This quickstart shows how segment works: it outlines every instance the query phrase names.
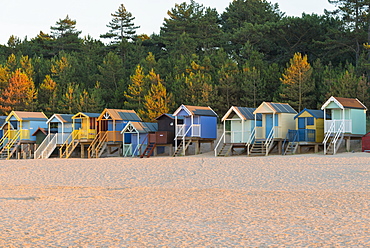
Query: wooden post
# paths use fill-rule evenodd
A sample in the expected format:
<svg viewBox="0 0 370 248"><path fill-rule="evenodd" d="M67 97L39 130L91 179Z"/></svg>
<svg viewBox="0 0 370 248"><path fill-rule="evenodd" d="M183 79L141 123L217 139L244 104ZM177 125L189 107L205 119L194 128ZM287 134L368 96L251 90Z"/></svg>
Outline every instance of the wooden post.
<svg viewBox="0 0 370 248"><path fill-rule="evenodd" d="M200 143L198 139L195 143L195 155L199 154L200 152Z"/></svg>
<svg viewBox="0 0 370 248"><path fill-rule="evenodd" d="M282 141L279 141L278 144L278 153L281 154L282 154Z"/></svg>
<svg viewBox="0 0 370 248"><path fill-rule="evenodd" d="M348 153L350 150L350 143L351 139L349 136L347 140L346 138L346 149Z"/></svg>
<svg viewBox="0 0 370 248"><path fill-rule="evenodd" d="M84 155L84 144L81 143L81 158L82 158L86 157Z"/></svg>
<svg viewBox="0 0 370 248"><path fill-rule="evenodd" d="M316 143L314 147L314 152L317 153L318 153L319 147L318 143L317 145Z"/></svg>

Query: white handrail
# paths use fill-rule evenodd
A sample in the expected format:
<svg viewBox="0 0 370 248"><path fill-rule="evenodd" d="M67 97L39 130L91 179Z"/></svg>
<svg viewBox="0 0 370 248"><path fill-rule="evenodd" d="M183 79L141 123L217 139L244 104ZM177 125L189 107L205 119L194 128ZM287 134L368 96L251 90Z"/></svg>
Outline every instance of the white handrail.
<svg viewBox="0 0 370 248"><path fill-rule="evenodd" d="M55 149L57 140L58 134L55 134L53 138L50 141L43 151L41 153L41 157L42 159L47 158L49 157L54 150ZM45 152L47 152L46 156L45 157Z"/></svg>
<svg viewBox="0 0 370 248"><path fill-rule="evenodd" d="M134 150L131 155L133 157L134 157L136 152L140 149L142 149L140 148L146 144L137 144L136 148ZM131 149L132 148L132 144L130 144ZM140 156L140 154L137 155Z"/></svg>
<svg viewBox="0 0 370 248"><path fill-rule="evenodd" d="M225 135L226 132L224 132L220 138L214 149L215 154L215 158L217 155L217 149Z"/></svg>
<svg viewBox="0 0 370 248"><path fill-rule="evenodd" d="M327 142L329 139L333 131L335 126L335 122L332 122L331 126L329 128L328 132L326 134L324 139L322 143L323 143L324 147L324 154L326 154L326 146Z"/></svg>
<svg viewBox="0 0 370 248"><path fill-rule="evenodd" d="M332 142L330 143L333 143L334 147L333 148L333 154L336 154L336 150L338 150L336 148L337 142L339 138L339 136L341 136L344 132L344 123L342 123L339 128L338 131L335 136Z"/></svg>
<svg viewBox="0 0 370 248"><path fill-rule="evenodd" d="M132 148L132 144L125 144L122 146L125 146L125 153L122 155L125 157L127 157L129 152L130 152L131 148ZM131 155L133 155L132 153Z"/></svg>
<svg viewBox="0 0 370 248"><path fill-rule="evenodd" d="M39 159L39 158L42 154L42 152L48 145L51 139L55 137L55 133L51 133L49 134L45 137L43 141L38 147L35 151L34 154L34 159Z"/></svg>
<svg viewBox="0 0 370 248"><path fill-rule="evenodd" d="M274 138L274 128L273 126L268 136L264 145L265 145L266 149L266 155L268 154L270 147L271 144Z"/></svg>

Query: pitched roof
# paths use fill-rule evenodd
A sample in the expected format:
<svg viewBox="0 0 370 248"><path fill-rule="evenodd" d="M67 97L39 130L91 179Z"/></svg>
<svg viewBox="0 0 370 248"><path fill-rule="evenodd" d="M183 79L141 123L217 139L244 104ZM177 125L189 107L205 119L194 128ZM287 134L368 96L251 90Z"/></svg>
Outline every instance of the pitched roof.
<svg viewBox="0 0 370 248"><path fill-rule="evenodd" d="M7 117L8 116L0 116L0 126L2 126L4 124Z"/></svg>
<svg viewBox="0 0 370 248"><path fill-rule="evenodd" d="M297 114L297 111L292 108L288 103L280 103L268 102L264 102L253 112L255 113L259 113L258 111L262 110L264 107L265 106L273 113L286 113ZM264 112L260 112L263 113L267 113L265 110Z"/></svg>
<svg viewBox="0 0 370 248"><path fill-rule="evenodd" d="M134 110L113 109L105 109L100 115L98 119L99 120L101 120L108 114L112 120L117 120L136 121L141 121L141 119L136 113Z"/></svg>
<svg viewBox="0 0 370 248"><path fill-rule="evenodd" d="M48 135L47 130L48 129L42 128L39 127L32 135L33 136L37 136L35 135L39 132L41 132L45 135Z"/></svg>
<svg viewBox="0 0 370 248"><path fill-rule="evenodd" d="M323 110L309 109L306 108L304 109L295 116L294 119L295 119L301 115L303 113L307 111L309 113L315 118L320 119L324 119L324 112ZM326 114L326 118L330 118L330 115L328 114Z"/></svg>
<svg viewBox="0 0 370 248"><path fill-rule="evenodd" d="M271 103L267 103L278 113L297 113L296 110L295 110L287 103L275 103L269 102Z"/></svg>
<svg viewBox="0 0 370 248"><path fill-rule="evenodd" d="M256 117L254 116L253 112L257 109L256 108L240 107L232 106L224 116L222 119L222 121L224 121L229 117L232 112L235 112L241 119L246 120L255 120L255 117L257 119L256 120L262 120L262 114L258 113L257 113Z"/></svg>
<svg viewBox="0 0 370 248"><path fill-rule="evenodd" d="M55 118L61 122L66 123L72 123L72 117L75 115L69 114L54 114L53 116L48 119L47 123L49 123Z"/></svg>
<svg viewBox="0 0 370 248"><path fill-rule="evenodd" d="M335 102L341 109L345 108L360 109L365 109L367 110L366 106L362 103L356 98L347 98L337 97L331 96L323 105L321 109L327 108L326 107L330 104L328 103Z"/></svg>
<svg viewBox="0 0 370 248"><path fill-rule="evenodd" d="M176 116L181 109L185 109L189 114L190 115L207 116L212 116L217 117L217 115L210 107L194 106L186 105L182 105L172 114Z"/></svg>
<svg viewBox="0 0 370 248"><path fill-rule="evenodd" d="M11 116L15 116L16 119L20 121L20 120L35 121L47 121L48 118L46 116L43 112L35 112L17 111L13 111L7 116L6 120L9 120Z"/></svg>
<svg viewBox="0 0 370 248"><path fill-rule="evenodd" d="M140 133L145 133L154 132L158 131L158 125L157 123L141 122L132 122L130 121L121 132L122 133L124 133L128 127L130 125L135 128L136 131Z"/></svg>
<svg viewBox="0 0 370 248"><path fill-rule="evenodd" d="M93 118L98 118L100 115L100 113L92 113L80 112L76 114L72 117L72 119L76 119L79 115L82 115L86 117Z"/></svg>
<svg viewBox="0 0 370 248"><path fill-rule="evenodd" d="M174 115L165 113L166 114L162 114L156 118L154 119L156 120L160 119L164 117L170 118L171 119L175 119L175 116ZM184 119L183 116L178 116L177 119Z"/></svg>

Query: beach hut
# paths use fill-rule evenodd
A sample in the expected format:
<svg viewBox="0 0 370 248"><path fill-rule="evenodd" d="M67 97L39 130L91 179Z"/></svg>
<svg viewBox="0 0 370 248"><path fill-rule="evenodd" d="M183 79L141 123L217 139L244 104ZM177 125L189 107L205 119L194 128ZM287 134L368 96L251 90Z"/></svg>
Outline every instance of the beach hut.
<svg viewBox="0 0 370 248"><path fill-rule="evenodd" d="M180 154L185 155L188 148L191 144L195 144L195 154L199 154L200 152L201 145L206 143L210 144L212 151L213 149L214 142L217 138L217 114L209 107L182 105L172 114L175 116L175 151L173 156L176 156ZM179 117L183 118L183 124L179 124Z"/></svg>
<svg viewBox="0 0 370 248"><path fill-rule="evenodd" d="M101 156L106 149L110 155L115 153L120 154L121 148L123 144L124 139L130 139L129 135L125 137L121 135L121 132L126 125L130 122L140 122L141 118L138 116L134 110L112 109L107 109L106 107L97 119L98 125L98 132L93 141L88 148L88 158L93 157L97 158Z"/></svg>
<svg viewBox="0 0 370 248"><path fill-rule="evenodd" d="M2 138L4 133L3 126L6 122L5 121L7 116L0 116L0 139Z"/></svg>
<svg viewBox="0 0 370 248"><path fill-rule="evenodd" d="M324 130L325 136L323 141L324 147L324 154L335 154L340 146L343 140L346 140L346 148L349 152L350 148L350 140L361 140L362 136L366 135L366 113L367 109L365 105L355 98L347 98L337 97L331 96L323 105L321 108L324 112L330 114L331 118L330 120L324 118Z"/></svg>
<svg viewBox="0 0 370 248"><path fill-rule="evenodd" d="M256 121L258 114L262 114L262 121L261 126L257 126L257 122L255 122L255 127L251 134L247 144L247 150L250 155L267 155L271 152L274 147L277 147L280 155L282 151L282 146L283 142L287 135L289 129L295 129L295 122L294 118L298 113L287 103L263 102L253 113L255 116Z"/></svg>
<svg viewBox="0 0 370 248"><path fill-rule="evenodd" d="M157 117L156 120L158 124L158 132L161 132L163 135L165 132L167 143L170 144L175 144L174 137L175 139L175 131L176 125L175 121L175 116L171 114L166 114L163 114ZM184 118L181 116L177 116L177 124L179 125L183 125L184 123Z"/></svg>
<svg viewBox="0 0 370 248"><path fill-rule="evenodd" d="M35 132L39 128L47 128L47 123L46 125L47 118L43 112L38 112L12 111L5 120L6 123L3 125L3 129L6 130L0 142L1 151L0 152L0 157L3 158L9 159L12 157L16 156L24 158L29 158L33 155L34 147L36 143L36 136L30 135Z"/></svg>
<svg viewBox="0 0 370 248"><path fill-rule="evenodd" d="M147 150L149 157L154 150L155 146L151 145L150 151L146 149L151 142L156 142L150 136L151 134L155 134L156 131L158 131L158 124L156 123L130 121L121 131L123 141L124 139L123 150L123 157L132 156L139 156L144 153L145 150ZM129 140L128 138L129 135Z"/></svg>
<svg viewBox="0 0 370 248"><path fill-rule="evenodd" d="M235 152L235 149L240 149L245 152L247 148L246 145L255 126L260 127L262 124L262 115L257 113L256 118L253 113L257 108L240 107L232 106L223 117L221 120L223 123L223 133L215 147L215 156L228 156L234 152Z"/></svg>
<svg viewBox="0 0 370 248"><path fill-rule="evenodd" d="M47 120L48 127L47 131L47 135L43 141L38 147L35 152L34 158L37 159L45 158L49 158L56 148L62 146L67 139L71 134L73 130L73 122L72 117L75 115L69 114L55 114ZM77 120L75 125L81 126L81 123ZM42 133L39 132L34 135L42 136Z"/></svg>
<svg viewBox="0 0 370 248"><path fill-rule="evenodd" d="M69 158L78 146L80 148L81 158L85 158L85 148L89 147L95 138L98 128L98 124L97 120L101 113L90 113L80 112L72 116L72 127L73 129L69 136L66 138L65 142L61 145L59 149L59 153L61 158Z"/></svg>
<svg viewBox="0 0 370 248"><path fill-rule="evenodd" d="M313 147L315 152L318 152L319 146L321 145L324 138L324 118L329 119L331 118L327 113L325 118L324 117L324 111L322 110L309 109L305 108L299 113L294 117L295 121L295 129L289 130L285 142L283 155L290 154L294 154L297 150L299 154L301 146Z"/></svg>
<svg viewBox="0 0 370 248"><path fill-rule="evenodd" d="M48 130L44 128L39 128L31 135L36 137L36 141L35 143L37 148L43 141L44 141L48 134Z"/></svg>

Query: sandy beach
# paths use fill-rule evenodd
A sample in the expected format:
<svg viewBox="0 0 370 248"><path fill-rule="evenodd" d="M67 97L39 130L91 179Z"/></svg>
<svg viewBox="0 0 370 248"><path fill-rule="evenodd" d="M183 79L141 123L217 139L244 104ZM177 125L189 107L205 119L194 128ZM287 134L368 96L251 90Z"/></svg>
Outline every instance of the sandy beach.
<svg viewBox="0 0 370 248"><path fill-rule="evenodd" d="M71 159L22 160L0 161L0 247L370 247L370 153L342 153L332 156L313 154L286 156L250 157L242 156L216 158L210 153L196 156L180 157L152 157L148 159L131 158Z"/></svg>

